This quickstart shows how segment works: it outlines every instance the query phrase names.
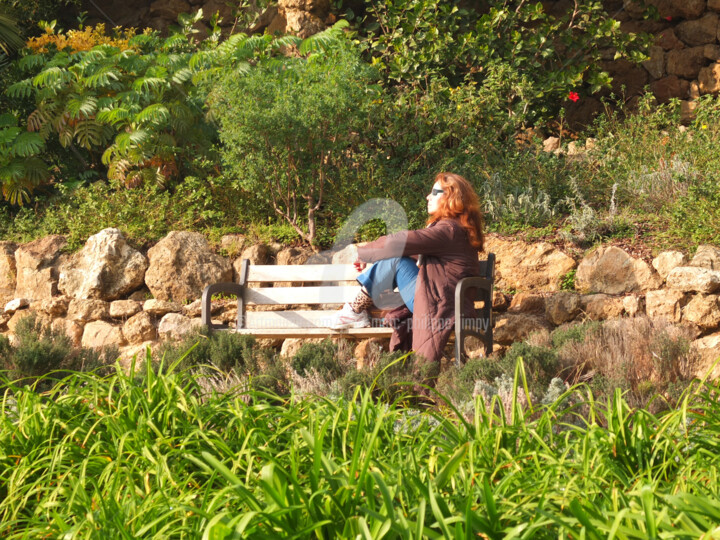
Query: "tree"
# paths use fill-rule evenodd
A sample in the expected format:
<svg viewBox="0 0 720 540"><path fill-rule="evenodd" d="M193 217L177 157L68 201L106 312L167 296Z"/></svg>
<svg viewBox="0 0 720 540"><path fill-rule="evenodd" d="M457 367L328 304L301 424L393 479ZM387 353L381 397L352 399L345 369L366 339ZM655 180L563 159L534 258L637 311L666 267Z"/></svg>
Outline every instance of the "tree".
<svg viewBox="0 0 720 540"><path fill-rule="evenodd" d="M234 73L225 78L211 97L211 112L219 119L225 166L241 187L266 199L278 216L285 220L311 245L315 245L317 234L317 215L330 196L337 196L343 187L337 184L338 170L347 157L345 153L365 121L364 116L369 102L373 99L372 72L361 60L357 51L336 29L307 39L300 47L301 56L279 58L267 57L247 73ZM307 230L301 220L303 213L307 219Z"/></svg>

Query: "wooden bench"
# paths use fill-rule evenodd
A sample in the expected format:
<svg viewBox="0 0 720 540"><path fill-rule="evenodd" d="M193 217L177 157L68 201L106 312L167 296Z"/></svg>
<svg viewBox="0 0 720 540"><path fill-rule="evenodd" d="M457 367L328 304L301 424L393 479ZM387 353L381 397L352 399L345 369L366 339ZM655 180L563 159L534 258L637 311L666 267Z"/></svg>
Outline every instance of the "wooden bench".
<svg viewBox="0 0 720 540"><path fill-rule="evenodd" d="M219 283L206 286L202 296L202 323L210 330L230 330L240 334L248 334L260 338L281 338L348 337L356 338L391 337L392 328L382 326L383 318L371 318L371 326L366 328L335 330L328 327L331 317L346 302L352 301L360 289L355 279L358 273L353 264L299 265L251 265L248 260L242 260L239 283ZM461 325L455 325L456 361L461 362L465 354L464 342L468 336L476 336L484 344L486 356L492 352L492 330L491 311L495 256L490 253L486 261L480 261L482 277L465 278L458 283L455 294L456 309L455 320L461 320L459 299L471 294L478 307L476 319L463 318ZM237 319L235 328L214 323L211 319L212 297L219 294L237 296ZM256 311L253 306L271 306L287 308L279 311ZM293 286L261 286L289 281ZM319 309L307 309L314 305Z"/></svg>

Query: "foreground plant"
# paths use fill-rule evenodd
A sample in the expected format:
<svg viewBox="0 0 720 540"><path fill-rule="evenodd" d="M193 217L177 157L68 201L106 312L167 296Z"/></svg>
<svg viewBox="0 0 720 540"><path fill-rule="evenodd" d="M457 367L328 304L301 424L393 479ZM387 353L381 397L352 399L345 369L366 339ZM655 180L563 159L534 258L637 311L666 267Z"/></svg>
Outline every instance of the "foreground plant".
<svg viewBox="0 0 720 540"><path fill-rule="evenodd" d="M488 404L479 399L469 420L445 408L431 413L374 403L369 392L335 402L318 398L282 401L257 392L247 394L206 392L199 378L161 366L154 372L149 354L143 374L118 372L106 378L84 373L68 377L45 394L22 388L3 378L0 387L0 534L5 538L65 537L80 538L213 538L268 537L458 538L477 537L693 538L712 530L720 518L720 500L717 494L719 410L715 397L718 387L702 382L686 393L678 409L658 417L629 407L618 391L606 404L595 402L592 393L582 387L570 390L546 408L517 406L518 392L527 391L522 363L518 364L509 415L494 397ZM564 405L571 396L577 404L569 408Z"/></svg>

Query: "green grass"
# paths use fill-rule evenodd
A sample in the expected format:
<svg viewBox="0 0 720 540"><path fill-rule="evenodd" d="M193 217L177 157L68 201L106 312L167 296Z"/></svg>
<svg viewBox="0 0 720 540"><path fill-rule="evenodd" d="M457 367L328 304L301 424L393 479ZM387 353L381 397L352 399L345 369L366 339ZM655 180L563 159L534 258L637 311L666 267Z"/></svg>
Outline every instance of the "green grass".
<svg viewBox="0 0 720 540"><path fill-rule="evenodd" d="M587 387L573 388L548 407L512 405L507 415L495 399L485 405L479 398L466 418L445 407L425 412L373 402L368 391L351 400L312 398L266 399L262 393L216 393L200 378L171 368L128 376L120 372L104 378L86 373L70 376L43 393L2 379L0 390L0 535L4 538L387 538L695 538L713 531L720 519L719 475L720 408L715 400L718 387L702 382L687 391L676 409L659 415L629 408L619 391L606 402L596 402ZM513 396L524 391L524 368L518 363Z"/></svg>

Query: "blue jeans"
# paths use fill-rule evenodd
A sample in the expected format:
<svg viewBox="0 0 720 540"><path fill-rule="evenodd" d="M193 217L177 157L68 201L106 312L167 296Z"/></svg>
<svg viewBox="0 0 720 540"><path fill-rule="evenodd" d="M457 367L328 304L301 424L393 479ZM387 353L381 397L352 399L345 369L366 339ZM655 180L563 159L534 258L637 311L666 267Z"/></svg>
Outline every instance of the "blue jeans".
<svg viewBox="0 0 720 540"><path fill-rule="evenodd" d="M359 283L367 290L376 306L382 309L392 309L400 306L402 301L412 313L413 309L416 281L419 270L414 259L407 257L399 257L381 260L375 263L356 278ZM397 286L401 300L392 292Z"/></svg>

